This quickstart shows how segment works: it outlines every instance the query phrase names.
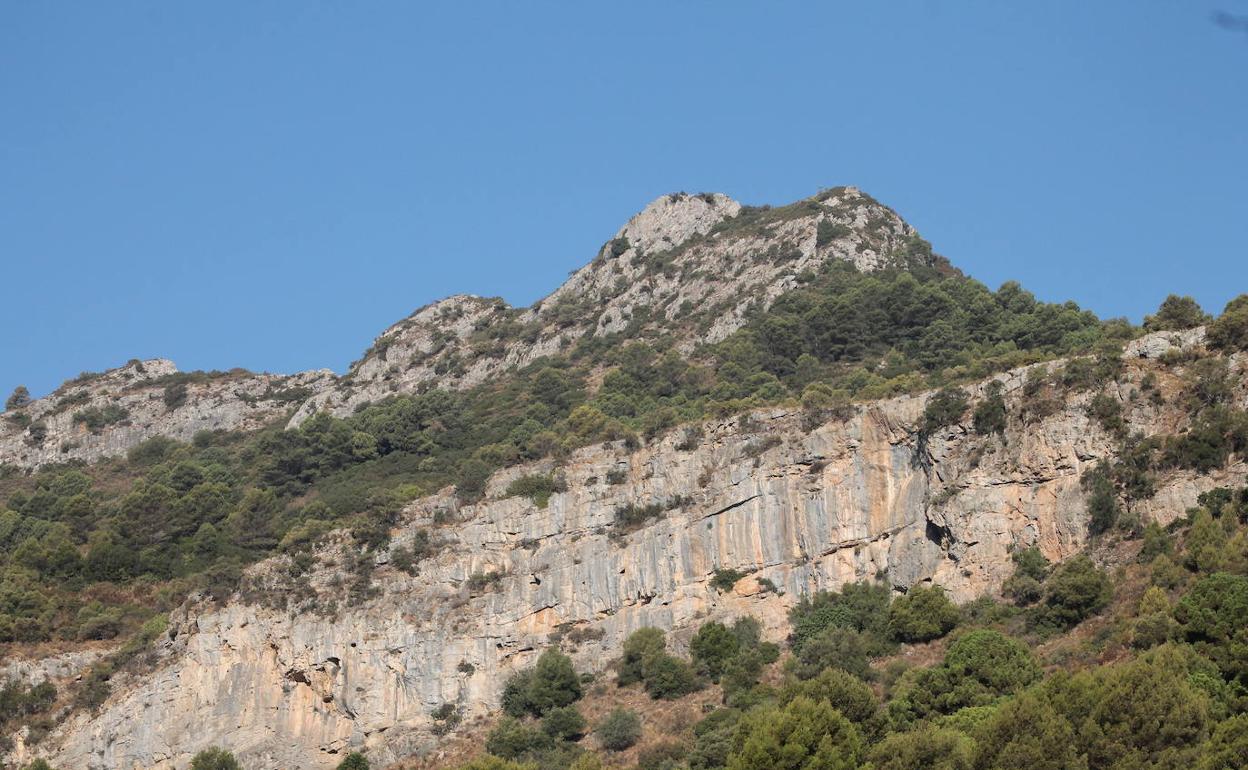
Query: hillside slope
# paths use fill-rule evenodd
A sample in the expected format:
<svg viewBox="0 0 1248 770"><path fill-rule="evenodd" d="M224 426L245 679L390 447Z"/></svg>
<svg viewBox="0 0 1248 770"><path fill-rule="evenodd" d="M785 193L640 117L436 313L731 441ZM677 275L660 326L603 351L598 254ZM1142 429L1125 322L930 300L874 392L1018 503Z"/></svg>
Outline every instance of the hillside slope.
<svg viewBox="0 0 1248 770"><path fill-rule="evenodd" d="M352 581L350 544L333 541L317 550L314 568L291 579L288 556L257 566L239 598L224 608L192 603L172 617L169 638L159 643L153 673L121 677L98 715L78 714L39 745L59 766L180 768L199 748L228 744L253 767L331 767L348 747L366 747L375 761L395 760L432 744L430 712L448 701L475 715L497 706L500 682L558 636L579 640L568 646L583 669L598 671L628 633L646 625L674 630L679 644L703 620L754 614L776 638L796 598L884 573L896 589L936 582L962 601L995 589L1012 570L1011 551L1035 545L1054 562L1080 550L1090 536L1080 476L1116 452L1116 440L1086 414L1091 393L1071 393L1059 410L1036 423L1023 422L1025 371L1001 377L1011 420L1002 436L979 436L962 420L917 443L915 433L928 398L908 397L864 405L851 417L807 430L798 414L774 409L707 426L697 448L686 447L681 431L634 453L618 445L581 449L560 465L568 491L553 493L545 507L505 493L511 480L547 466L512 469L492 479L484 502L464 507L447 492L418 500L407 508L387 550L378 554L373 582L380 593L351 604L340 587ZM1135 515L1165 523L1195 503L1197 494L1244 477L1240 463L1212 474L1169 473ZM1129 427L1146 435L1183 419L1178 411L1126 398L1149 373L1176 387L1162 365L1135 355L1118 386ZM419 536L435 544L414 578L391 566L393 556ZM654 504L665 510L633 531L619 523L621 509ZM747 573L728 594L720 594L709 581L722 568ZM1248 403L1242 384L1236 402ZM760 578L779 590L760 589Z"/></svg>
<svg viewBox="0 0 1248 770"><path fill-rule="evenodd" d="M1013 282L994 292L956 271L891 210L853 188L835 188L782 208L745 207L720 194L671 194L648 205L557 291L527 310L476 297L450 297L388 328L347 374L178 373L169 361L145 361L73 380L45 399L11 398L0 433L0 643L16 706L0 713L0 749L13 767L43 756L59 767L184 769L198 750L224 744L253 768L328 768L360 748L377 764L436 754L449 727L434 714L493 715L506 680L551 645L569 651L580 670L601 675L637 629L664 628L679 652L704 622L755 616L771 641L789 634L792 609L817 592L870 581L892 596L935 584L961 603L997 594L1027 548L1057 563L1096 543L1179 521L1205 492L1242 483L1248 456L1248 305L1213 320L1182 299L1160 312L1153 334L1066 304L1041 303Z"/></svg>

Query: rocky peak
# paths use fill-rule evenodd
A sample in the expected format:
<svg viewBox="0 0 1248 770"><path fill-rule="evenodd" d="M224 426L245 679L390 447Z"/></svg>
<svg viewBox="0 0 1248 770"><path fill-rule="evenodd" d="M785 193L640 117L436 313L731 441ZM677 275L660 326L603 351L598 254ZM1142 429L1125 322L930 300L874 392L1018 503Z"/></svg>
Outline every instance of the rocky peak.
<svg viewBox="0 0 1248 770"><path fill-rule="evenodd" d="M320 409L346 416L359 404L434 384L446 388L471 388L510 369L572 349L582 338L624 334L631 339L670 333L684 352L725 338L745 323L747 312L758 303L765 307L797 285L799 273L816 270L830 260L844 260L868 272L900 261L915 233L898 215L854 187L837 187L784 207L747 207L719 193L665 194L631 218L591 261L548 296L528 309L512 308L502 300L459 295L425 307L384 332L341 382L302 406L292 422L297 424Z"/></svg>
<svg viewBox="0 0 1248 770"><path fill-rule="evenodd" d="M738 214L742 207L740 203L720 193L702 193L691 195L681 192L659 197L630 219L617 233L616 239L626 239L629 245L641 251L656 254L679 246L695 235L706 235L715 225Z"/></svg>

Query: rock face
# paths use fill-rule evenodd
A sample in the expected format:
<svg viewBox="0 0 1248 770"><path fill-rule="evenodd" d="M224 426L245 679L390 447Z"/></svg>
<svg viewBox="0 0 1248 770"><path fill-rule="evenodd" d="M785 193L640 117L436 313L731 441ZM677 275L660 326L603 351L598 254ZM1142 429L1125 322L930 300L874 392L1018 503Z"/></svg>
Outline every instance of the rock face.
<svg viewBox="0 0 1248 770"><path fill-rule="evenodd" d="M882 574L898 589L930 581L941 585L961 601L995 589L1011 570L1010 549L1035 545L1056 561L1082 548L1088 539L1080 474L1116 450L1116 442L1085 414L1090 393L1072 395L1045 419L1025 425L1019 415L1026 370L1000 375L1012 417L1004 436L978 436L963 423L919 441L916 432L927 396L905 397L863 405L849 416L810 429L802 415L778 408L704 425L701 435L680 430L632 453L617 445L582 448L558 468L542 464L496 473L483 503L460 507L449 491L413 502L394 534L390 555L424 531L437 546L414 577L395 569L379 554L374 581L381 595L348 605L337 545L326 546L303 586L290 586L283 556L253 569L251 590L271 597L287 590L301 598L281 609L235 601L222 608L190 604L174 619L155 671L119 680L114 695L96 715L78 714L40 744L55 766L90 768L185 768L196 750L225 742L253 768L330 768L351 748L365 747L375 765L434 746L429 711L447 702L476 715L496 705L504 678L551 644L561 644L584 670L601 671L631 631L649 624L670 630L680 647L704 620L753 614L774 639L781 634L788 608L804 593ZM1197 493L1242 477L1244 467L1206 476L1179 473L1161 478L1159 495L1137 511L1142 517L1166 522L1194 503ZM1119 392L1130 428L1148 434L1177 420L1176 408L1129 397L1147 371L1167 383L1175 377L1150 360L1134 358ZM541 509L527 499L504 497L509 482L523 473L559 472L568 486ZM619 528L619 509L654 504L655 516L636 529ZM749 573L722 594L709 582L717 568Z"/></svg>
<svg viewBox="0 0 1248 770"><path fill-rule="evenodd" d="M289 376L258 374L242 371L180 374L171 360L137 360L100 374L84 375L62 385L58 390L19 409L7 411L0 420L0 463L28 467L70 460L94 461L123 454L143 441L157 435L188 442L200 430L253 430L284 416L298 404L332 384L335 377L328 369Z"/></svg>

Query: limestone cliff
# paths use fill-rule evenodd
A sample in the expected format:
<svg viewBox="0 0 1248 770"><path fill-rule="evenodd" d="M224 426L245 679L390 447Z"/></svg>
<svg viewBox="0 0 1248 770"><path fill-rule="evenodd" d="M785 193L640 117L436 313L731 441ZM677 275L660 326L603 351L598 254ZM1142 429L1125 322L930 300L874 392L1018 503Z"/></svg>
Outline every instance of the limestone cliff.
<svg viewBox="0 0 1248 770"><path fill-rule="evenodd" d="M292 586L283 556L252 569L249 594L269 597L263 605L240 597L223 607L191 602L174 619L153 672L115 679L114 694L97 714L78 713L37 747L59 766L87 768L184 768L198 749L225 742L253 768L329 768L350 748L365 746L376 764L434 746L429 711L447 701L478 715L496 704L503 679L550 643L561 643L585 670L601 671L629 632L647 624L673 630L678 645L705 619L755 614L773 637L780 635L787 609L802 593L882 574L898 588L934 581L962 600L994 590L1010 570L1010 549L1035 544L1051 559L1061 559L1087 544L1087 527L1080 475L1116 450L1116 441L1085 414L1090 392L1070 396L1044 418L1023 422L1025 369L1001 375L1010 415L1004 436L981 436L959 423L920 441L916 433L927 395L860 404L851 415L811 428L800 413L778 408L704 425L700 435L679 430L632 453L617 444L583 448L558 467L568 486L541 509L528 499L503 497L509 481L521 474L553 470L548 463L496 473L484 502L461 508L449 491L414 501L394 535L392 550L425 532L437 548L414 577L391 567L382 553L373 579L381 594L349 606L342 565L349 555L340 545L328 544L302 586ZM1178 407L1131 397L1147 372L1173 391L1177 376L1153 358L1167 347L1200 344L1199 333L1149 338L1133 346L1117 395L1131 430L1150 434L1179 424ZM1243 476L1244 467L1203 476L1177 471L1161 478L1158 494L1135 512L1165 522L1193 503L1198 492ZM663 511L636 530L620 529L615 515L622 506L653 504ZM708 580L721 567L748 573L730 592L719 593ZM1236 398L1248 403L1241 375ZM982 398L984 383L969 390Z"/></svg>

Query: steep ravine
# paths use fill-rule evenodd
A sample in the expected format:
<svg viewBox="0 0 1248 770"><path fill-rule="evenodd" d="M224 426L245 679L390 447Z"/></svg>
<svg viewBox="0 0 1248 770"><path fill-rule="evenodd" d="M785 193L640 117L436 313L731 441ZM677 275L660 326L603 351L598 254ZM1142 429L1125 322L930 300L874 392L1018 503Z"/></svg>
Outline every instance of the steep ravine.
<svg viewBox="0 0 1248 770"><path fill-rule="evenodd" d="M1018 417L1025 372L1002 375L1012 419L1004 437L978 437L964 424L942 430L927 440L922 458L914 433L926 396L903 397L860 406L852 416L806 431L799 413L776 408L708 424L696 448L681 452L682 430L629 454L622 446L594 446L577 451L559 467L569 486L541 509L525 498L499 499L511 478L551 469L551 464L509 469L492 478L486 502L460 508L449 492L418 500L408 508L392 548L427 530L440 547L413 578L382 562L372 578L381 595L348 608L339 548L327 547L309 580L321 607L335 599L336 613L268 608L236 600L222 608L192 602L174 617L154 672L114 679L114 694L96 715L78 713L35 748L58 766L89 768L185 768L194 752L212 744L228 745L251 768L329 768L351 747L366 747L377 764L433 746L428 713L443 702L459 703L469 715L495 707L505 676L559 638L583 669L602 670L628 633L647 624L669 629L681 645L703 619L753 614L779 637L787 608L804 592L883 574L899 588L931 580L962 601L997 588L1010 569L1010 548L1036 544L1052 559L1064 558L1088 542L1081 472L1114 452L1116 442L1085 415L1089 393L1073 394L1056 414L1024 426ZM1200 492L1244 475L1240 467L1203 477L1185 473L1163 477L1159 493L1137 513L1164 521L1182 513ZM635 532L617 533L614 514L620 506L678 500L680 504ZM1124 412L1133 430L1151 433L1177 422L1176 409L1135 400ZM1135 356L1156 354L1135 344L1120 395L1124 400L1143 371L1160 366ZM708 581L718 567L750 573L722 595ZM282 584L283 557L254 568L255 584ZM779 591L763 591L758 579L769 579ZM492 573L500 576L492 583L469 578ZM11 759L33 757L20 746Z"/></svg>

